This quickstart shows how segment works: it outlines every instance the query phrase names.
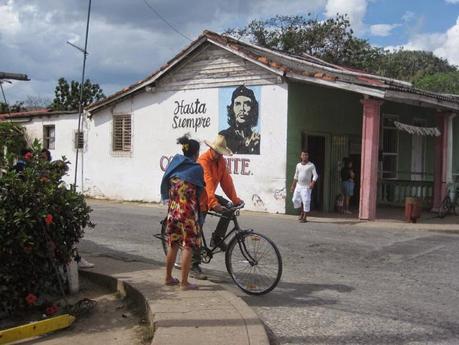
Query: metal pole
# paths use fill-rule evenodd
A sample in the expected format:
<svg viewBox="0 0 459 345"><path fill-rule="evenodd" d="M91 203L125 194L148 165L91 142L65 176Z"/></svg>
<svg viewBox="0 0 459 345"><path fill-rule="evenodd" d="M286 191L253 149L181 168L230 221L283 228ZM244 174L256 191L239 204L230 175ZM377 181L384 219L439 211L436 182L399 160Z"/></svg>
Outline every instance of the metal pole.
<svg viewBox="0 0 459 345"><path fill-rule="evenodd" d="M74 178L74 184L73 188L76 190L77 177L78 171L78 167L79 145L79 139L81 127L81 120L82 112L83 104L82 106L83 98L83 90L85 74L85 69L87 53L87 47L89 27L91 7L91 0L89 1L86 30L85 40L85 44L83 54L84 55L83 62L82 75L80 87L80 97L79 106L78 123L76 153L75 169Z"/></svg>

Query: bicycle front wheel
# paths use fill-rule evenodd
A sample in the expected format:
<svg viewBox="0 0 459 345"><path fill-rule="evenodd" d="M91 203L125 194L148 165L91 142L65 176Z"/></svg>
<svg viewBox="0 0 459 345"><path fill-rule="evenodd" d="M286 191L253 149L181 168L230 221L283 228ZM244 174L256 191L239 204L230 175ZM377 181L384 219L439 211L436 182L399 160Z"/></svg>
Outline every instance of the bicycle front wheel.
<svg viewBox="0 0 459 345"><path fill-rule="evenodd" d="M452 205L451 200L449 196L448 196L444 198L440 206L438 213L439 218L444 218L450 211Z"/></svg>
<svg viewBox="0 0 459 345"><path fill-rule="evenodd" d="M227 249L225 259L227 270L236 285L247 294L256 295L262 295L267 293L274 289L280 280L282 273L282 261L280 253L275 244L266 236L253 232L245 232L243 233L238 233L230 242Z"/></svg>

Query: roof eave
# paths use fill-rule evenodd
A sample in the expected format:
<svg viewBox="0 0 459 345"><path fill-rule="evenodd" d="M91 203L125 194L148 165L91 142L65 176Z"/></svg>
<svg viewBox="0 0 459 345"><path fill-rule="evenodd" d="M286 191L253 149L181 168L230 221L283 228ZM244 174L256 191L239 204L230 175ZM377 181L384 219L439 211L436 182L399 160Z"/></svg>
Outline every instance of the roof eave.
<svg viewBox="0 0 459 345"><path fill-rule="evenodd" d="M459 102L452 102L438 99L433 97L405 92L392 90L386 90L386 94L385 98L392 101L399 102L407 103L423 107L436 108L458 112L459 110Z"/></svg>
<svg viewBox="0 0 459 345"><path fill-rule="evenodd" d="M184 59L191 53L207 41L207 36L202 36L193 43L181 54L168 62L166 67L155 72L152 77L149 78L143 82L124 93L112 98L108 98L105 102L103 102L96 104L92 107L90 106L85 109L88 113L90 117L96 112L106 107L110 104L118 101L132 94L153 83L162 76Z"/></svg>
<svg viewBox="0 0 459 345"><path fill-rule="evenodd" d="M329 81L313 77L305 76L290 72L287 72L286 77L290 79L308 83L315 84L348 91L352 92L366 95L381 99L385 99L385 90L382 90L375 88L366 87L361 85L344 82L338 81Z"/></svg>

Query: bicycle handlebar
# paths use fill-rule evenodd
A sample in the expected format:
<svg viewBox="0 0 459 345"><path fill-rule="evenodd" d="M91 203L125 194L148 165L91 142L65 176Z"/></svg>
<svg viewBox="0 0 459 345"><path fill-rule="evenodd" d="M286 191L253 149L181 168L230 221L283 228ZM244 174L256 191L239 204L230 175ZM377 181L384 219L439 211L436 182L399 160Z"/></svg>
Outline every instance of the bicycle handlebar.
<svg viewBox="0 0 459 345"><path fill-rule="evenodd" d="M245 203L243 201L241 204L234 206L233 206L229 208L227 208L231 211L239 210L245 207Z"/></svg>

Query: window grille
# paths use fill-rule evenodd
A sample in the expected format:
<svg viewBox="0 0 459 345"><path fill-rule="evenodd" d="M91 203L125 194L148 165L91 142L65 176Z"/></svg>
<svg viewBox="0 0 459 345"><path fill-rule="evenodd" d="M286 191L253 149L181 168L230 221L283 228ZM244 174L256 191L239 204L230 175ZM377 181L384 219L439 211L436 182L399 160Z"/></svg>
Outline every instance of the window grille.
<svg viewBox="0 0 459 345"><path fill-rule="evenodd" d="M75 149L83 149L84 147L84 133L80 131L81 132L76 131L74 134L74 139Z"/></svg>

